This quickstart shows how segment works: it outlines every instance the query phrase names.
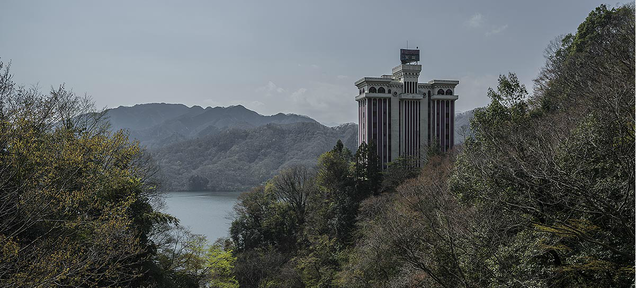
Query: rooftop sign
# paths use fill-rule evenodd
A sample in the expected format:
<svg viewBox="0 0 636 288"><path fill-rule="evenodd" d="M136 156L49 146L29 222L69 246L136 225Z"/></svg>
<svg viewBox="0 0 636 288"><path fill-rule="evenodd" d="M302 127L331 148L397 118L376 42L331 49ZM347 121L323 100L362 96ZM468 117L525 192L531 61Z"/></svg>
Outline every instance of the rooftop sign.
<svg viewBox="0 0 636 288"><path fill-rule="evenodd" d="M416 62L420 60L420 52L419 50L411 49L400 49L400 59L402 64L408 64L406 63Z"/></svg>

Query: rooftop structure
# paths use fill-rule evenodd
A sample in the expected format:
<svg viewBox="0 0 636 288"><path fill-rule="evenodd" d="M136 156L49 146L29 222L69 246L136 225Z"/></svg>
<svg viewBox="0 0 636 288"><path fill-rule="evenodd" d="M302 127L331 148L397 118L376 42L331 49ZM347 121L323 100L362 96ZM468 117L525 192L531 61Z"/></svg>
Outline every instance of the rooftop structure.
<svg viewBox="0 0 636 288"><path fill-rule="evenodd" d="M392 74L379 77L365 77L355 82L359 90L359 94L355 98L358 103L358 121L359 125L358 138L359 144L374 142L384 170L387 164L401 157L413 160L414 166L420 166L425 159L427 147L436 146L443 152L450 150L454 145L454 125L455 103L459 96L453 92L460 81L454 80L431 80L425 83L420 83L419 78L422 67L419 63L419 50L412 50L402 49L400 55L401 64L392 69Z"/></svg>

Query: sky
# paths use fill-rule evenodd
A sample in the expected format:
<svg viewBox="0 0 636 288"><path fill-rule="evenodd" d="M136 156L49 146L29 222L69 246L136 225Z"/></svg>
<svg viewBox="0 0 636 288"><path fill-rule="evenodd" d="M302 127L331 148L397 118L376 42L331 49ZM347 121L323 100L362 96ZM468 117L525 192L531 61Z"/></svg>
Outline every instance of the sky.
<svg viewBox="0 0 636 288"><path fill-rule="evenodd" d="M0 61L11 62L11 72L19 85L39 87L44 92L63 84L77 94L90 96L98 109L147 103L177 103L206 107L242 105L261 114L292 113L306 115L328 125L357 121L355 96L359 93L354 84L357 79L391 73L391 69L399 64L399 48L420 47L422 68L420 83L435 79L458 79L456 110L460 112L487 105L487 87L496 87L498 75L514 71L531 92L532 82L545 62L544 51L550 42L560 35L575 32L578 26L594 8L604 3L614 6L627 2L607 2L588 0L556 1L470 1L298 1L46 1L2 0L0 4Z"/></svg>

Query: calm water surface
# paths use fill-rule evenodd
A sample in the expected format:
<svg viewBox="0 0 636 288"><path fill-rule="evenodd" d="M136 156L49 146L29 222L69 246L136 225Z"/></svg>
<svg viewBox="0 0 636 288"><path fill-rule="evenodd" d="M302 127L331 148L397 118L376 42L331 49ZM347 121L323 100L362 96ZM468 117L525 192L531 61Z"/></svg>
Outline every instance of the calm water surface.
<svg viewBox="0 0 636 288"><path fill-rule="evenodd" d="M183 226L189 227L191 232L204 235L206 236L209 243L213 243L217 238L224 237L229 237L229 230L232 219L231 215L238 196L243 192L167 192L165 200L166 204L166 212L178 218Z"/></svg>

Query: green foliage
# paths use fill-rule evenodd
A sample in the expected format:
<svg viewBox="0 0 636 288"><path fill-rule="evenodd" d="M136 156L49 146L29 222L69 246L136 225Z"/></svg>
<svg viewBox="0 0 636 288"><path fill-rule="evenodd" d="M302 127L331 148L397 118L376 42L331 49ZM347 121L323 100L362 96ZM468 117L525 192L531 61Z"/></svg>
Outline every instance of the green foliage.
<svg viewBox="0 0 636 288"><path fill-rule="evenodd" d="M0 177L0 286L20 287L59 286L130 286L153 285L157 266L152 260L156 246L150 238L154 226L175 221L172 217L153 210L150 201L156 197L155 184L150 180L155 171L136 142L130 142L124 132L108 132L98 113L91 113L91 103L86 99L77 97L62 87L43 95L36 89L25 89L14 84L7 68L0 63Z"/></svg>
<svg viewBox="0 0 636 288"><path fill-rule="evenodd" d="M157 170L145 152L122 131L110 132L100 113L94 112L88 99L77 97L62 87L43 95L36 89L29 90L15 86L7 69L0 63L0 173L0 287L239 287L233 275L235 260L231 247L217 243L208 248L204 237L192 234L178 226L176 218L154 210L152 203L160 200L154 175Z"/></svg>
<svg viewBox="0 0 636 288"><path fill-rule="evenodd" d="M420 171L419 169L415 168L414 161L418 161L403 157L399 157L399 158L392 162L388 163L387 170L383 172L382 179L383 177L381 190L384 192L389 192L395 190L399 185L403 183L407 180L417 177ZM435 156L435 154L431 153L426 157L429 159Z"/></svg>
<svg viewBox="0 0 636 288"><path fill-rule="evenodd" d="M315 122L301 122L284 124L269 124L257 127L224 128L216 133L198 136L194 139L179 139L178 143L152 148L150 152L160 165L166 188L174 191L189 190L230 191L246 191L269 180L285 168L298 165L309 167L314 166L318 157L327 150L340 138L344 140L343 147L355 147L357 125L344 125L340 127L327 127ZM233 116L228 115L220 123L235 121ZM131 136L141 137L138 133Z"/></svg>
<svg viewBox="0 0 636 288"><path fill-rule="evenodd" d="M181 226L171 227L164 224L161 228L166 229L165 233L160 233L162 237L155 237L157 241L158 252L155 258L162 272L162 277L154 284L161 287L238 287L238 282L235 278L234 273L236 259L229 241L220 240L209 246L206 239L203 235L192 234Z"/></svg>
<svg viewBox="0 0 636 288"><path fill-rule="evenodd" d="M206 267L209 271L211 278L208 284L210 287L227 288L239 288L238 282L233 275L234 264L236 261L236 257L234 257L231 250L224 250L219 243L211 245L206 253Z"/></svg>
<svg viewBox="0 0 636 288"><path fill-rule="evenodd" d="M499 91L489 93L493 101L487 108L476 113L472 124L476 138L466 143L464 151L458 158L457 171L453 178L453 189L465 202L475 206L482 213L498 210L504 215L500 218L494 216L484 231L494 255L487 262L493 273L493 282L508 286L515 282L533 286L588 287L626 286L633 282L634 232L633 205L624 205L634 201L634 174L628 171L634 171L634 98L633 5L608 10L603 5L591 13L575 35L567 36L549 51L548 62L536 82L535 94L529 100L530 106L524 103L520 88L510 76L500 78Z"/></svg>
<svg viewBox="0 0 636 288"><path fill-rule="evenodd" d="M359 199L355 199L359 201L371 195L377 195L380 191L382 181L382 177L381 170L382 172L381 162L378 156L375 142L367 143L363 142L358 149L355 155L356 162L355 165L355 170L356 188Z"/></svg>
<svg viewBox="0 0 636 288"><path fill-rule="evenodd" d="M247 193L242 194L239 198L240 204L235 208L236 216L229 231L236 246L236 250L240 252L253 249L260 248L264 249L271 246L284 251L292 249L296 246L296 238L298 226L296 222L297 218L290 206L277 200L274 194L263 186L260 186Z"/></svg>
<svg viewBox="0 0 636 288"><path fill-rule="evenodd" d="M231 228L232 240L236 247L236 276L242 286L249 287L259 286L266 287L331 287L336 275L348 256L348 249L356 242L356 220L361 201L379 191L381 178L378 160L365 144L360 147L354 158L342 142L338 141L332 150L319 156L316 169L308 169L301 166L294 166L283 170L264 185L242 195L238 204L235 208L236 216ZM256 263L270 263L265 266Z"/></svg>
<svg viewBox="0 0 636 288"><path fill-rule="evenodd" d="M498 86L488 92L491 102L487 107L477 110L471 122L472 134L461 151L443 155L432 152L421 172L411 170L408 159L397 159L382 176L373 143L361 145L353 158L341 143L319 157L312 191L300 209L293 197L282 197L274 191L275 180L244 198L237 208L238 219L233 224L233 240L237 246L236 276L243 287L626 287L634 284L634 185L635 181L634 138L634 6L630 4L612 9L602 6L592 12L574 35L568 35L552 43L547 52L547 62L535 82L534 94L530 95L514 73L500 76ZM294 239L287 243L273 234Z"/></svg>
<svg viewBox="0 0 636 288"><path fill-rule="evenodd" d="M338 282L345 287L465 287L478 286L478 280L470 279L468 273L479 270L480 266L476 265L471 255L467 254L471 238L471 228L478 220L470 209L460 206L457 200L448 188L448 178L453 169L449 158L436 157L429 160L419 177L414 181L409 181L398 187L396 193L389 194L381 198L373 198L365 202L361 224L363 237L352 253L351 260L339 275Z"/></svg>

